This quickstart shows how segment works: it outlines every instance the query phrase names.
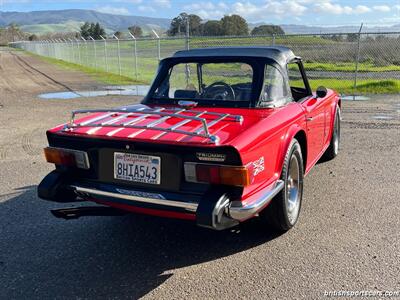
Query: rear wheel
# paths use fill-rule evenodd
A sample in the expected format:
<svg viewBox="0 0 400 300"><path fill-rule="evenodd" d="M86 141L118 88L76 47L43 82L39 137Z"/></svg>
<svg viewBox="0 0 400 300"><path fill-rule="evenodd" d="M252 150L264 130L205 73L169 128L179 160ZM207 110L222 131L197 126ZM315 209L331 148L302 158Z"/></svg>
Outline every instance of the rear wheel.
<svg viewBox="0 0 400 300"><path fill-rule="evenodd" d="M340 112L340 108L341 107L337 106L335 116L334 124L333 124L331 141L329 146L324 154L323 159L324 160L326 161L334 159L338 154L340 142Z"/></svg>
<svg viewBox="0 0 400 300"><path fill-rule="evenodd" d="M297 140L294 138L289 147L285 157L281 178L284 182L284 187L280 193L273 199L269 206L260 213L261 220L279 231L286 231L292 228L296 223L300 213L303 191L303 180L304 176L303 161L301 152L301 148Z"/></svg>

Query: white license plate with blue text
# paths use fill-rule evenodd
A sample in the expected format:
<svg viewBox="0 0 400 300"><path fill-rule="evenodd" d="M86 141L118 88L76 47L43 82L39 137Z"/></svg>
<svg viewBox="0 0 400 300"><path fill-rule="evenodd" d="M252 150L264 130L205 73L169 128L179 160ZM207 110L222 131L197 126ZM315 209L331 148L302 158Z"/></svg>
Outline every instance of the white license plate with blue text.
<svg viewBox="0 0 400 300"><path fill-rule="evenodd" d="M149 184L160 184L161 172L161 158L157 156L152 156L137 154L128 153L124 153L114 152L114 178L116 179Z"/></svg>

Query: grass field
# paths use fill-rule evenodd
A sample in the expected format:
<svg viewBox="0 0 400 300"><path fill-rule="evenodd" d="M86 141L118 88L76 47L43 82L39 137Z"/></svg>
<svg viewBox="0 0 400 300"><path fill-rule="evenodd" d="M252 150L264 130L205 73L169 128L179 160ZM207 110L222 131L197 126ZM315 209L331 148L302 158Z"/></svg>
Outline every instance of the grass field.
<svg viewBox="0 0 400 300"><path fill-rule="evenodd" d="M33 55L44 61L57 66L63 69L68 70L74 70L83 72L87 74L95 80L105 84L116 85L142 84L148 84L148 81L138 81L126 76L121 76L108 72L100 71L94 68L90 67L83 66L78 64L66 62L62 60L46 57L37 55Z"/></svg>
<svg viewBox="0 0 400 300"><path fill-rule="evenodd" d="M354 80L325 79L320 79L318 80L310 80L310 85L314 91L318 86L324 86L330 89L335 90L342 94L348 94L346 95L355 94L396 94L400 93L400 80L357 80L357 88L358 89L354 90Z"/></svg>
<svg viewBox="0 0 400 300"><path fill-rule="evenodd" d="M400 72L400 64L396 54L379 51L379 48L369 51L367 56L363 56L357 68L360 74L356 91L353 87L354 83L352 77L355 71L354 52L351 43L336 42L332 40L315 36L277 36L275 40L269 37L223 37L219 38L195 37L190 39L190 49L214 46L245 46L250 44L254 46L264 46L273 44L288 45L305 58L305 70L314 72L313 77L319 78L310 80L311 87L315 88L322 85L347 94L357 93L361 94L400 93L400 81L395 72ZM155 75L160 58L171 56L175 52L186 48L185 39L141 39L136 42L136 48L133 40L128 41L122 40L118 43L116 40L96 41L43 44L30 51L46 57L56 57L60 59L42 58L61 67L83 71L99 81L108 84L149 84ZM385 79L375 78L373 74L387 72ZM382 44L377 42L371 42L371 47L376 47ZM376 60L372 55L378 54L380 60ZM362 78L364 73L370 73Z"/></svg>
<svg viewBox="0 0 400 300"><path fill-rule="evenodd" d="M354 72L356 67L354 63L343 62L337 63L333 63L311 62L306 62L305 64L306 70L315 71L338 72L347 72L351 73ZM358 72L381 72L400 71L400 65L377 66L371 63L366 62L358 63Z"/></svg>

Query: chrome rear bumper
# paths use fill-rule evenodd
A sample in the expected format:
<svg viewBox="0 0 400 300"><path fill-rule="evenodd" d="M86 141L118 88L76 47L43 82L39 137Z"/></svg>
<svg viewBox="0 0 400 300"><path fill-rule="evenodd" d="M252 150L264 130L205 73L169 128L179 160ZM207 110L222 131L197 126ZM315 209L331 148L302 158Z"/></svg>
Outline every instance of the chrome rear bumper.
<svg viewBox="0 0 400 300"><path fill-rule="evenodd" d="M210 227L216 229L222 229L219 223L223 223L222 220L227 218L236 222L231 222L232 226L238 223L254 216L265 207L269 204L272 199L283 189L284 185L283 180L278 180L267 189L255 194L244 201L229 201L225 194L217 196L220 199L225 198L224 202L218 201L215 203L210 211L210 220L207 224L197 223L201 226ZM144 204L148 204L182 210L193 214L198 213L199 203L195 202L181 201L174 199L169 199L160 194L117 189L112 192L98 189L72 185L71 187L77 195L83 198L96 198L101 199L105 197L112 199L130 201Z"/></svg>
<svg viewBox="0 0 400 300"><path fill-rule="evenodd" d="M126 205L131 206L132 210L142 208L163 211L170 211L174 213L183 213L187 219L188 214L192 214L198 225L201 226L219 230L231 227L239 223L256 215L269 204L274 197L284 188L284 183L280 179L265 188L240 201L229 199L230 190L228 187L220 186L212 186L204 194L196 193L164 192L150 192L143 190L135 190L118 186L112 184L71 182L67 173L54 170L45 177L38 186L37 190L39 198L50 201L65 203L71 202L90 201L107 202L106 206L118 208L122 205ZM88 208L82 212L72 211L73 216L94 215L99 215L98 211L89 213ZM71 210L67 210L67 215L71 215ZM102 210L101 215L107 214Z"/></svg>
<svg viewBox="0 0 400 300"><path fill-rule="evenodd" d="M189 212L196 212L198 204L196 203L179 201L167 199L160 194L152 193L137 193L137 195L120 192L119 193L100 190L98 189L82 187L74 185L71 187L77 195L85 197L89 196L97 198L100 197L105 197L126 200L138 202L158 205L170 207L175 208L180 208L184 209Z"/></svg>

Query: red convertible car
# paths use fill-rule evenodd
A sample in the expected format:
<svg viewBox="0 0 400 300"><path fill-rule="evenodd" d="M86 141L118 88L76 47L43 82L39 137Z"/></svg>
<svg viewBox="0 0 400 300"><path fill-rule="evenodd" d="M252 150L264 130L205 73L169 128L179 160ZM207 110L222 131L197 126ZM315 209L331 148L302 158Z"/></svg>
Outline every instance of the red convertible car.
<svg viewBox="0 0 400 300"><path fill-rule="evenodd" d="M59 202L91 201L101 205L53 210L55 216L67 219L90 215L112 215L130 212L191 220L202 226L219 230L233 226L254 216L281 231L290 230L298 220L302 201L304 177L321 158L332 159L338 154L340 135L340 114L341 100L336 92L321 87L312 93L301 59L286 47L228 47L180 51L161 61L156 77L142 103L113 109L83 110L73 111L71 121L47 131L49 146L44 149L47 161L55 164L56 168L44 178L38 187L39 198Z"/></svg>

